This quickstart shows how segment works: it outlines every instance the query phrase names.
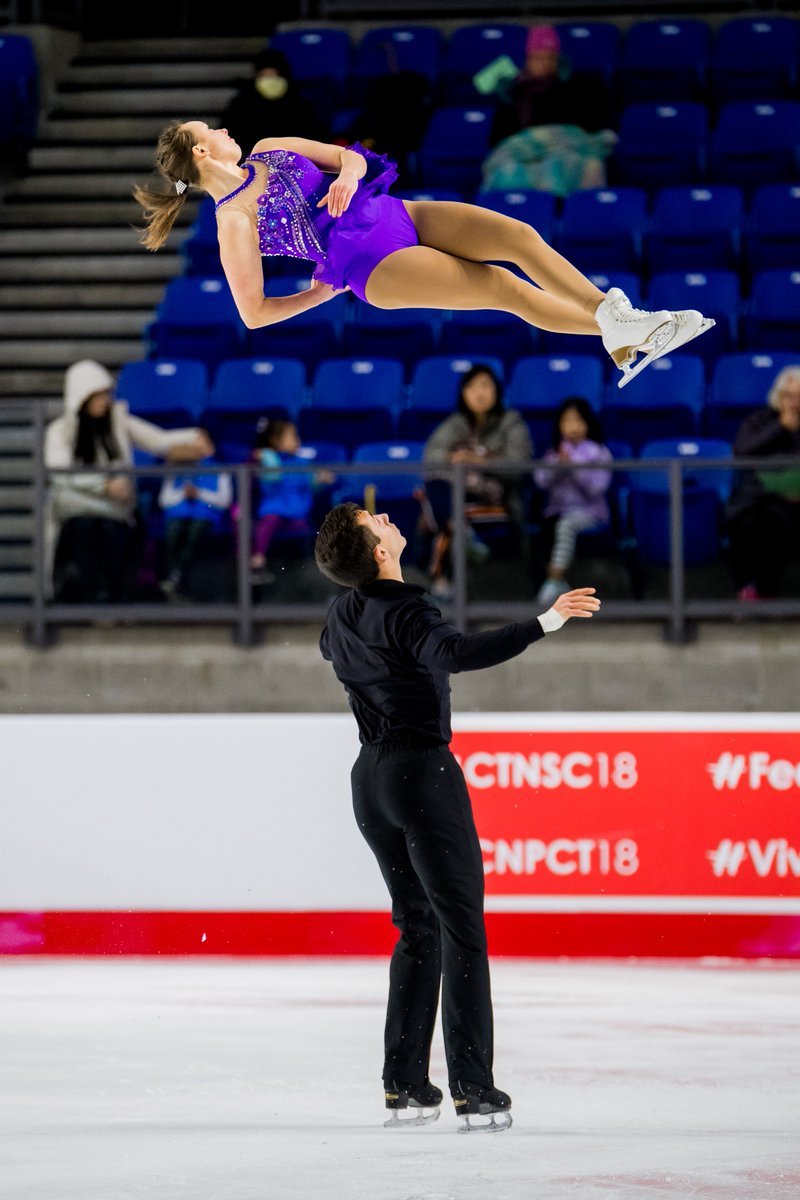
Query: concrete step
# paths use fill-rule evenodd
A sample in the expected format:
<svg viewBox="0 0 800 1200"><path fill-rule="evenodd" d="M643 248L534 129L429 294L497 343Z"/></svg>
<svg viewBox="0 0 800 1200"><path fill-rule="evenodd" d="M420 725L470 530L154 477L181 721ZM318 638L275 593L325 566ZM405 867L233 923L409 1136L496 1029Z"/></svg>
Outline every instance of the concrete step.
<svg viewBox="0 0 800 1200"><path fill-rule="evenodd" d="M236 90L226 86L217 87L133 88L116 88L112 90L93 90L82 92L63 92L58 95L49 114L51 120L78 116L99 117L163 114L190 115L222 112Z"/></svg>
<svg viewBox="0 0 800 1200"><path fill-rule="evenodd" d="M64 378L62 369L41 367L30 368L30 355L28 363L21 367L0 368L0 409L12 400L21 397L49 397L60 399L63 395Z"/></svg>
<svg viewBox="0 0 800 1200"><path fill-rule="evenodd" d="M131 170L120 171L64 173L40 172L18 181L5 197L6 207L21 203L67 199L84 202L90 202L102 199L130 199L133 187L137 183L162 183L158 174ZM199 204L199 196L195 193L187 200L181 213L181 221L186 222L193 220ZM152 166L152 157L146 166Z"/></svg>
<svg viewBox="0 0 800 1200"><path fill-rule="evenodd" d="M6 513L14 511L31 511L33 504L34 494L32 485L8 484L0 481L0 511Z"/></svg>
<svg viewBox="0 0 800 1200"><path fill-rule="evenodd" d="M121 145L117 146L87 146L83 147L35 146L29 154L28 164L31 171L64 172L104 172L135 171L138 177L152 168L154 155L150 147Z"/></svg>
<svg viewBox="0 0 800 1200"><path fill-rule="evenodd" d="M29 571L14 571L0 570L0 598L4 600L15 599L13 600L28 599L33 595L33 573Z"/></svg>
<svg viewBox="0 0 800 1200"><path fill-rule="evenodd" d="M56 144L62 147L66 144L124 145L137 144L150 146L151 161L157 139L161 131L178 113L170 108L159 116L117 117L97 118L47 119L40 122L38 139L41 144ZM203 113L204 118L219 115Z"/></svg>
<svg viewBox="0 0 800 1200"><path fill-rule="evenodd" d="M109 283L88 283L76 281L64 284L29 285L25 284L9 285L0 283L0 310L41 310L71 308L77 310L109 308L151 310L160 302L163 295L163 285L159 283L132 283L125 281L124 285Z"/></svg>
<svg viewBox="0 0 800 1200"><path fill-rule="evenodd" d="M169 63L145 61L107 65L72 65L59 82L59 92L98 88L115 88L158 87L163 89L174 87L224 85L232 86L243 80L251 77L250 62L240 59L200 62L195 60Z"/></svg>
<svg viewBox="0 0 800 1200"><path fill-rule="evenodd" d="M89 282L104 282L115 279L124 279L126 284L148 282L163 284L180 273L183 265L178 255L164 250L156 253L146 251L136 243L136 252L121 255L90 253L80 257L68 254L27 258L9 251L3 252L2 239L4 235L0 234L0 276L6 285L16 281L27 284L36 282L71 282L77 289Z"/></svg>
<svg viewBox="0 0 800 1200"><path fill-rule="evenodd" d="M18 541L29 540L33 537L33 515L10 515L0 514L0 540Z"/></svg>
<svg viewBox="0 0 800 1200"><path fill-rule="evenodd" d="M79 54L73 62L74 67L101 63L105 64L148 61L160 63L187 62L241 61L249 64L257 53L266 46L266 38L256 37L216 37L210 38L131 38L116 40L86 41L82 43Z"/></svg>
<svg viewBox="0 0 800 1200"><path fill-rule="evenodd" d="M33 550L31 545L23 543L0 544L0 570L19 570L30 569L33 564Z"/></svg>
<svg viewBox="0 0 800 1200"><path fill-rule="evenodd" d="M29 483L33 477L34 469L33 459L20 456L6 456L3 452L2 436L0 439L0 485L11 483Z"/></svg>
<svg viewBox="0 0 800 1200"><path fill-rule="evenodd" d="M59 201L7 204L0 207L0 230L37 230L72 229L87 227L94 229L111 226L127 227L138 224L142 219L142 209L132 197L127 201ZM179 219L174 228L183 230L185 235L188 229L189 220Z"/></svg>
<svg viewBox="0 0 800 1200"><path fill-rule="evenodd" d="M0 230L0 256L16 256L20 255L43 256L59 254L73 255L83 252L93 255L105 254L112 255L129 254L133 259L151 254L139 244L137 230L128 227L112 228L78 229ZM175 229L170 234L164 249L176 250L185 235L185 229ZM8 281L3 262L0 266L0 277Z"/></svg>
<svg viewBox="0 0 800 1200"><path fill-rule="evenodd" d="M84 338L68 337L33 343L30 339L0 339L0 367L22 369L29 368L33 359L39 368L48 367L63 370L73 362L86 358L98 360L110 369L115 369L127 362L141 360L145 355L145 346L139 338L96 338L89 334Z"/></svg>
<svg viewBox="0 0 800 1200"><path fill-rule="evenodd" d="M146 324L153 319L152 310L116 310L112 308L103 310L61 311L31 310L5 314L3 318L3 339L20 338L26 339L82 337L87 336L98 338L135 338L141 336Z"/></svg>

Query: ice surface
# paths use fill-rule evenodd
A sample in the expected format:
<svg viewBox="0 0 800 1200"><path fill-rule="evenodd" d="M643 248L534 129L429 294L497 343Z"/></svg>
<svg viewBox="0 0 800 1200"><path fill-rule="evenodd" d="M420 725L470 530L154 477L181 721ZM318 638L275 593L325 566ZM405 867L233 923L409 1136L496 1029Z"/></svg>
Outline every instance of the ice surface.
<svg viewBox="0 0 800 1200"><path fill-rule="evenodd" d="M457 1121L447 1101L439 1123L411 1131L385 1131L380 1073L387 963L344 960L64 960L0 959L0 1198L7 1200L475 1200L799 1200L800 1185L800 970L787 965L494 962L493 970L497 1031L496 1080L514 1098L514 1127L504 1134L456 1136ZM433 1080L446 1084L438 1032L431 1070Z"/></svg>

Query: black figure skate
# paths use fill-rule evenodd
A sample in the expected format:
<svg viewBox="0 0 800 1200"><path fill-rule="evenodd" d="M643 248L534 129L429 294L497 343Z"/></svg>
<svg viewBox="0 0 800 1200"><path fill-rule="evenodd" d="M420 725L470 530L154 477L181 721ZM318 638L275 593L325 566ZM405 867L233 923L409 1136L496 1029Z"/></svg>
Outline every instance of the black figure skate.
<svg viewBox="0 0 800 1200"><path fill-rule="evenodd" d="M386 1107L391 1113L390 1119L384 1123L385 1128L410 1128L431 1124L439 1118L443 1092L426 1079L424 1083L416 1085L394 1080L385 1083L385 1099ZM410 1108L416 1110L413 1115L400 1116L401 1112L406 1112Z"/></svg>
<svg viewBox="0 0 800 1200"><path fill-rule="evenodd" d="M461 1119L462 1123L459 1128L458 1133L483 1132L499 1132L510 1128L512 1124L511 1107L511 1098L505 1093L493 1087L486 1087L466 1081L458 1081L451 1086L451 1092L457 1114ZM489 1117L488 1121L474 1119Z"/></svg>

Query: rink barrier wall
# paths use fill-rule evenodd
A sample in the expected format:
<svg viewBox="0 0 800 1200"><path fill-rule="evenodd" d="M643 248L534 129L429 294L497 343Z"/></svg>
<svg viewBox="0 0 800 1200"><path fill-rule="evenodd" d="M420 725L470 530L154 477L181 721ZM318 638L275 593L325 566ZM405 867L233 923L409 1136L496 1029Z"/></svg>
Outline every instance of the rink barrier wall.
<svg viewBox="0 0 800 1200"><path fill-rule="evenodd" d="M395 941L383 881L352 817L348 775L359 746L350 716L149 716L0 717L4 836L0 843L0 954L122 955L388 955ZM487 925L492 954L513 956L800 957L800 718L785 715L677 714L470 714L455 717L453 747L470 789L485 864Z"/></svg>

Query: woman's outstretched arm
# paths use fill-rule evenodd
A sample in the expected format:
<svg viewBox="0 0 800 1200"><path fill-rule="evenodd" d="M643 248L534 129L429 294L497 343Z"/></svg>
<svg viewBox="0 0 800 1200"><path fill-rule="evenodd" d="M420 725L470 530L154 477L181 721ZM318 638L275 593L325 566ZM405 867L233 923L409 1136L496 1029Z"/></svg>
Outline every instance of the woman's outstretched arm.
<svg viewBox="0 0 800 1200"><path fill-rule="evenodd" d="M245 213L233 211L219 215L218 230L221 262L239 313L245 325L251 329L264 327L289 318L331 299L337 293L328 285L313 283L308 290L284 297L268 298L263 295L263 280L262 261L252 222Z"/></svg>

